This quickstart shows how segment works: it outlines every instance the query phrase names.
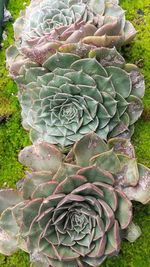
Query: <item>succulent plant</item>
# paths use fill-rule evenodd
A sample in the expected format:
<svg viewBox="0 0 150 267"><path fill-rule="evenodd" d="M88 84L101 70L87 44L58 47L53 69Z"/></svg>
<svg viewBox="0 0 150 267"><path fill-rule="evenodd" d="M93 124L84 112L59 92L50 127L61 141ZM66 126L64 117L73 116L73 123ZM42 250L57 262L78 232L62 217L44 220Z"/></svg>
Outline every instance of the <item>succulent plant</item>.
<svg viewBox="0 0 150 267"><path fill-rule="evenodd" d="M125 11L118 5L118 1L109 0L57 0L53 1L49 0L32 0L30 6L22 13L20 18L15 21L14 28L16 43L20 49L21 53L22 53L33 60L39 63L43 63L43 58L46 59L53 50L62 44L75 43L81 42L87 44L93 45L97 47L106 47L121 46L122 44L130 42L135 36L136 32L132 24L125 19Z"/></svg>
<svg viewBox="0 0 150 267"><path fill-rule="evenodd" d="M115 49L104 48L88 51L88 48L83 46L81 50L77 47L73 46L73 53L62 53L58 52L50 57L43 63L42 67L31 62L22 65L22 61L18 59L16 64L11 58L13 47L8 51L8 60L11 66L11 72L15 71L14 78L20 86L19 98L22 109L23 127L30 131L30 136L32 141L42 140L54 144L59 144L63 147L71 145L78 140L84 135L90 132L95 132L102 138L106 140L109 137L123 136L128 138L133 134L134 124L140 116L143 109L143 105L140 98L144 96L144 80L138 69L135 65L125 64L124 60ZM78 56L78 50L85 52L86 48L87 57ZM61 47L61 51L68 51L69 47Z"/></svg>
<svg viewBox="0 0 150 267"><path fill-rule="evenodd" d="M1 231L0 240L0 252L9 255L14 252L17 247L20 247L29 253L34 267L44 266L61 267L71 266L76 267L86 267L90 266L97 267L109 256L116 255L119 251L122 238L126 238L132 242L141 234L139 227L134 225L132 221L132 205L128 197L123 191L132 190L137 192L131 196L132 199L146 203L150 200L150 170L141 165L137 165L133 148L129 140L118 138L111 139L107 144L94 133L85 136L75 144L69 154L65 157L55 146L45 142L38 142L31 146L24 148L19 157L19 161L31 169L23 180L18 183L18 190L4 189L0 190L0 227Z"/></svg>

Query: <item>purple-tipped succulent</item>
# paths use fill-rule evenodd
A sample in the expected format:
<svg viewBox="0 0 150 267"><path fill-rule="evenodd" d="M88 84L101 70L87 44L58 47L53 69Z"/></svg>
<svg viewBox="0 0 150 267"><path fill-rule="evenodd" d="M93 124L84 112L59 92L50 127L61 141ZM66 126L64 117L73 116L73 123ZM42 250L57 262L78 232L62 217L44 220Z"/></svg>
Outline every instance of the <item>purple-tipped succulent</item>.
<svg viewBox="0 0 150 267"><path fill-rule="evenodd" d="M53 50L54 52L56 48L63 44L76 43L80 42L98 47L107 47L120 46L131 41L135 37L136 32L132 24L125 19L125 11L118 5L118 1L108 0L85 0L32 0L31 3L25 12L21 13L21 17L17 19L14 25L16 44L21 52L29 58L41 64L42 57L46 59Z"/></svg>
<svg viewBox="0 0 150 267"><path fill-rule="evenodd" d="M9 255L19 247L27 251L30 255L31 261L35 267L40 266L64 267L68 266L79 267L97 267L108 257L115 255L119 252L122 238L126 238L132 242L141 234L139 228L132 223L132 205L129 198L146 203L150 200L150 170L141 165L137 165L132 145L128 140L119 138L110 139L107 144L94 133L85 136L75 144L73 148L67 156L62 155L56 147L45 142L40 142L25 148L20 154L19 158L21 163L32 169L19 184L19 190L4 189L0 191L0 227L1 231L0 240L0 251L4 254Z"/></svg>

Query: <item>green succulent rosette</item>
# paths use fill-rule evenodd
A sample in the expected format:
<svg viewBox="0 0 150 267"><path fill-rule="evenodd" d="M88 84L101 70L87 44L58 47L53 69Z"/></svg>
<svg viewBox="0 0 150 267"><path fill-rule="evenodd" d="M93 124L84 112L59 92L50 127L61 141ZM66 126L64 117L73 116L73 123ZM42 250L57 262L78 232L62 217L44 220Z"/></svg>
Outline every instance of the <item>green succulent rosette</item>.
<svg viewBox="0 0 150 267"><path fill-rule="evenodd" d="M125 11L118 5L118 1L110 0L68 0L32 0L25 12L22 12L20 18L17 19L14 25L14 29L16 44L20 51L22 53L32 60L41 64L48 58L50 53L56 50L60 45L65 44L82 42L83 43L92 45L96 47L107 47L120 46L131 41L135 37L136 31L131 23L125 19Z"/></svg>
<svg viewBox="0 0 150 267"><path fill-rule="evenodd" d="M30 131L30 136L32 143L40 139L53 144L58 144L64 147L71 145L90 132L95 132L103 139L107 140L107 138L119 136L130 138L134 131L134 125L140 116L143 110L143 105L141 99L143 97L145 88L143 77L135 65L125 64L124 60L114 47L113 49L104 48L92 50L87 46L62 46L61 51L51 56L40 66L32 62L20 60L20 55L16 53L16 58L12 56L14 48L9 49L7 58L10 66L10 71L20 88L19 94L19 98L22 110L23 127ZM72 52L68 53L69 48ZM78 52L80 49L80 57Z"/></svg>
<svg viewBox="0 0 150 267"><path fill-rule="evenodd" d="M31 266L38 267L61 267L71 266L76 267L97 267L108 257L118 254L122 239L125 238L132 242L141 234L140 228L132 223L132 205L129 198L144 203L150 202L150 170L136 162L134 150L129 140L120 138L110 139L107 144L97 135L93 133L85 136L79 141L74 146L66 157L55 146L45 142L39 142L23 149L19 156L20 162L29 167L31 171L27 172L25 177L18 185L18 189L4 189L0 190L0 227L1 231L0 240L0 252L6 255L11 255L18 247L29 253L32 264Z"/></svg>

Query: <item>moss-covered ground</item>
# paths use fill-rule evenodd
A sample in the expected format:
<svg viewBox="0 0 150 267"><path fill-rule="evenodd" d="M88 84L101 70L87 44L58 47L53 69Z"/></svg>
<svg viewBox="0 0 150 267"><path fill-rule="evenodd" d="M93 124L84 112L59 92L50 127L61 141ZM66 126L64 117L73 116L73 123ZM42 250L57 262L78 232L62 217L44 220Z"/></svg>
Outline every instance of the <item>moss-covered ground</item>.
<svg viewBox="0 0 150 267"><path fill-rule="evenodd" d="M7 38L4 42L3 48L0 51L0 187L15 187L16 182L23 177L24 168L17 160L17 155L21 149L30 143L28 135L21 126L20 108L17 98L17 88L15 84L8 75L8 72L5 67L5 51L8 46L13 43L13 32L12 23L8 22L5 27ZM132 44L123 48L122 52L128 62L137 64L141 68L141 72L144 74L146 82L146 93L144 99L145 108L142 117L136 125L135 133L132 140L136 150L138 161L150 167L150 0L120 0L121 4L127 12L126 13L127 17L132 21L138 31L137 37L132 43ZM119 255L108 260L101 266L106 267L150 267L150 205L143 206L139 204L135 204L134 210L135 222L139 224L142 230L142 236L133 244L124 241ZM10 257L0 256L0 267L29 267L29 262L28 255L20 251ZM25 5L22 0L10 0L8 8L11 12L14 20L19 14L20 10L25 8ZM28 4L29 0L25 2Z"/></svg>

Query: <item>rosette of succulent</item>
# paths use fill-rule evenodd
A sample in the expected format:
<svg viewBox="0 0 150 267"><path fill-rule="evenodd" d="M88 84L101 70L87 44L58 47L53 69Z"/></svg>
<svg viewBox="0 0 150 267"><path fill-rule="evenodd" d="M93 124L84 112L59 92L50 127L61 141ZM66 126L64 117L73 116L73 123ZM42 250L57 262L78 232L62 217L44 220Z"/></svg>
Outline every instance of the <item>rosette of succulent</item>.
<svg viewBox="0 0 150 267"><path fill-rule="evenodd" d="M17 19L14 25L14 28L16 44L21 52L26 56L36 62L41 63L42 58L47 58L51 52L56 50L61 44L76 43L81 42L85 44L89 44L98 47L111 47L115 46L119 47L124 44L128 43L134 38L136 31L133 26L129 21L126 21L125 12L118 4L118 0L52 0L32 0L25 12L22 12L20 18Z"/></svg>
<svg viewBox="0 0 150 267"><path fill-rule="evenodd" d="M121 138L111 138L107 144L97 135L93 133L85 136L75 144L69 153L66 157L55 146L45 142L38 142L31 146L24 148L19 156L20 162L30 168L25 177L18 185L18 189L0 189L0 252L6 255L11 255L18 247L29 253L32 264L31 266L38 267L64 267L68 266L79 267L97 267L108 257L118 254L121 244L122 239L125 238L131 242L135 241L140 236L141 232L139 227L133 223L132 204L130 200L139 201L145 204L150 201L150 170L142 165L137 163L135 156L134 149L129 140Z"/></svg>
<svg viewBox="0 0 150 267"><path fill-rule="evenodd" d="M130 138L134 131L134 125L140 116L143 110L143 105L141 99L143 97L145 88L144 79L135 65L127 64L115 48L106 48L92 49L85 45L77 44L79 45L66 45L60 47L58 52L50 56L41 66L21 56L16 47L11 47L7 53L7 61L10 68L10 72L20 87L19 94L19 98L22 110L23 127L30 131L30 136L32 143L40 139L53 144L58 144L63 148L73 144L86 134L92 132L96 132L102 139L107 140L107 138L120 136Z"/></svg>

